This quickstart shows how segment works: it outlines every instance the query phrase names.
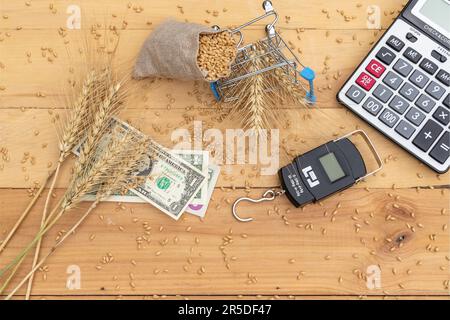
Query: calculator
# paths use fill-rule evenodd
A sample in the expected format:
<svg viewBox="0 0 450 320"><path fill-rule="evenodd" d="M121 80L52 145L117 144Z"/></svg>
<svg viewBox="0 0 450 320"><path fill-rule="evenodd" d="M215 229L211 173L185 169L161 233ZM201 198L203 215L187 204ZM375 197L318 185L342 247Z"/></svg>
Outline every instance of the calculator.
<svg viewBox="0 0 450 320"><path fill-rule="evenodd" d="M337 95L338 101L434 170L440 174L448 171L450 164L450 42L450 0L413 0L408 2L404 9L339 91Z"/></svg>

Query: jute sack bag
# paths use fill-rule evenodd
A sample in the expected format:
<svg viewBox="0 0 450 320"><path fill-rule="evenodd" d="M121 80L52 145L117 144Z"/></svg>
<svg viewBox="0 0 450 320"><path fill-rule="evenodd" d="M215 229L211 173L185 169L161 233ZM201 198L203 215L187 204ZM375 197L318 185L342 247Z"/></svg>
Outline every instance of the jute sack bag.
<svg viewBox="0 0 450 320"><path fill-rule="evenodd" d="M205 80L208 72L200 69L197 63L197 57L199 50L199 42L200 34L212 34L220 32L213 29L207 26L191 23L183 23L172 20L167 20L158 26L145 41L136 62L133 75L137 79L141 79L147 77L159 77L186 80Z"/></svg>

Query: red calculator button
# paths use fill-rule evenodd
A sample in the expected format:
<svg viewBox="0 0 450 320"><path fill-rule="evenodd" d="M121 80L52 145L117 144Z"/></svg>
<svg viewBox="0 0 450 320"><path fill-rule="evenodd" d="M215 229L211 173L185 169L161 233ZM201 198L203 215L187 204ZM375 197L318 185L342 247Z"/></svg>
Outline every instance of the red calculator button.
<svg viewBox="0 0 450 320"><path fill-rule="evenodd" d="M381 63L375 60L373 60L367 65L366 69L367 71L377 78L378 78L383 74L386 69Z"/></svg>
<svg viewBox="0 0 450 320"><path fill-rule="evenodd" d="M361 87L367 91L368 91L372 88L376 81L376 80L364 72L362 72L360 76L357 78L356 83L361 86Z"/></svg>

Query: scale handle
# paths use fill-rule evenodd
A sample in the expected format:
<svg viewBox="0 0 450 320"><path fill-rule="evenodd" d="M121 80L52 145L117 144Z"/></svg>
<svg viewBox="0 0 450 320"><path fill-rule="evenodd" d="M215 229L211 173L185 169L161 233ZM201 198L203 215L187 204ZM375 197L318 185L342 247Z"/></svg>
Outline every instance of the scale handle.
<svg viewBox="0 0 450 320"><path fill-rule="evenodd" d="M355 135L360 135L365 141L374 156L375 160L377 161L378 167L378 168L369 173L368 173L364 176L356 180L356 182L358 182L368 177L373 175L377 172L381 170L383 166L383 162L379 154L375 148L375 147L368 135L362 130L356 130L354 131L349 133L333 141L336 142L343 139L351 137Z"/></svg>

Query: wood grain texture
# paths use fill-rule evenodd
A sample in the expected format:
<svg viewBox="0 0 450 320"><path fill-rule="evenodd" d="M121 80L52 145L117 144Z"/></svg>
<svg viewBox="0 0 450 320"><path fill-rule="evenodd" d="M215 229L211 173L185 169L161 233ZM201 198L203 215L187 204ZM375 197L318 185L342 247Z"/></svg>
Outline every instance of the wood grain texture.
<svg viewBox="0 0 450 320"><path fill-rule="evenodd" d="M102 204L73 237L48 260L47 280L43 281L43 272L38 273L34 293L39 295L65 293L66 270L69 265L78 265L82 272L82 288L77 294L93 294L102 293L151 295L172 294L190 295L225 294L236 295L240 294L289 295L309 294L322 295L369 295L373 294L440 295L449 293L444 283L449 277L448 265L449 236L445 226L448 222L448 191L420 190L398 190L390 195L385 190L369 191L352 189L318 204L302 209L293 209L284 197L266 206L253 206L244 202L240 207L241 215L252 215L256 220L248 224L237 223L231 216L229 203L242 194L240 190L216 190L208 214L203 221L189 215L177 223L146 204L121 206L111 203ZM24 205L17 200L25 194L22 190L4 190L1 195L0 206L7 209L2 212L2 229L8 230ZM30 240L38 222L39 203L31 218L22 228L20 237L15 238L10 247L2 256L2 263L11 260L18 248ZM382 290L369 290L363 277L358 279L359 272L364 276L368 265L378 265L382 271ZM87 204L83 204L81 208L67 215L43 243L43 253L47 251L61 230L67 230ZM144 234L144 221L151 227L150 235L138 250L136 239ZM102 257L110 252L114 258L113 263L101 264ZM224 238L231 236L232 242L224 246ZM250 274L258 280L248 284ZM262 191L256 190L250 194L257 197ZM131 280L137 286L133 289L130 285ZM203 266L205 274L198 273ZM132 265L131 259L136 260L136 266Z"/></svg>
<svg viewBox="0 0 450 320"><path fill-rule="evenodd" d="M294 106L282 106L280 112L286 116L279 126L282 149L279 166L286 164L291 157L357 128L362 128L371 136L385 162L383 171L337 196L303 209L293 209L284 197L268 204L253 206L241 204L242 215L252 215L257 219L251 224L238 224L231 216L230 207L235 198L245 195L245 187L252 187L250 196L260 196L265 190L279 185L276 175L259 175L262 165L232 163L224 165L205 220L186 215L180 222L173 221L146 204L102 204L71 238L47 262L48 272L38 272L33 293L35 299L180 299L253 298L294 299L317 298L330 299L391 298L396 299L437 298L448 299L450 274L449 196L450 174L437 175L338 104L335 97L337 91L383 31L368 29L368 6L375 5L381 9L381 29L386 29L406 1L394 0L327 1L323 0L305 1L284 0L274 3L280 17L277 27L304 63L317 70L318 109L306 111ZM5 147L10 158L7 162L0 157L0 239L5 237L28 201L28 188L41 181L56 160L56 139L49 113L63 113L70 67L79 73L85 60L78 52L92 25L99 24L98 30L114 24L121 30L116 65L124 72L129 71L142 43L154 27L168 16L223 27L247 21L263 13L260 1L138 1L118 0L77 1L82 10L82 30L60 30L66 27L68 1L32 0L30 7L23 1L0 1L0 149ZM237 119L218 120L219 115L207 85L159 79L132 82L129 87L131 98L121 116L164 145L173 146L177 141L171 137L176 129L183 128L192 133L194 121L202 121L203 131L214 127L226 135L226 129L238 128ZM43 203L42 198L7 250L0 257L0 267L4 266L32 236L39 224ZM43 253L49 250L58 233L68 229L87 204L82 204L80 208L65 217L43 242ZM366 270L369 265L378 265L382 271L382 289L368 290L366 284ZM66 289L67 269L71 264L81 267L81 290ZM244 34L249 43L263 36L264 21L253 26ZM69 177L70 167L68 162L57 184L57 195L61 195ZM152 228L147 240L139 250L136 239L144 234L143 224L146 220ZM114 262L103 265L101 260L108 252L114 256ZM118 37L107 32L106 40L114 44ZM31 265L31 257L20 271L23 276ZM224 162L230 157L225 148ZM233 240L224 245L227 236Z"/></svg>
<svg viewBox="0 0 450 320"><path fill-rule="evenodd" d="M345 109L303 110L298 108L293 110L283 110L286 120L282 122L279 141L282 148L279 159L280 165L285 165L295 156L358 128L363 128L372 138L385 162L384 168L382 172L355 187L365 188L428 187L441 187L449 184L449 174L438 175L420 163L396 145L386 140L382 135L371 128ZM30 109L23 112L17 109L3 109L0 114L0 137L0 145L7 147L10 158L9 162L4 163L4 169L0 171L0 187L9 188L25 188L43 180L50 168L56 164L57 152L55 131L48 110ZM238 143L227 136L227 130L239 128L237 119L227 119L221 123L217 119L217 112L214 108L187 110L178 111L163 109L125 110L121 116L160 143L167 146L177 146L180 141L178 137L181 129L185 129L191 140L190 145L195 147L195 142L203 138L209 128L219 129L222 133L223 143L221 148L217 147L213 149L223 150L223 156L219 158L221 164L237 164L236 150L233 157L232 149ZM223 171L217 186L227 186L244 187L246 183L256 187L279 186L278 177L274 174L260 176L261 170L271 166L251 163L246 166L227 165ZM56 184L60 187L67 185L71 165L65 165L62 178ZM196 138L193 133L194 121L203 129L203 137ZM202 140L205 148L215 141ZM376 168L375 164L368 162L371 168ZM250 161L248 151L245 160ZM371 160L368 153L366 159ZM22 127L26 130L16 130ZM246 146L250 145L247 139ZM318 123L321 128L317 130ZM288 128L286 122L290 122ZM244 174L240 173L244 169Z"/></svg>
<svg viewBox="0 0 450 320"><path fill-rule="evenodd" d="M127 28L134 29L147 29L170 17L191 22L223 26L238 25L263 14L262 1L249 1L229 0L225 2L219 1L208 2L195 0L172 1L142 0L131 1L125 0L102 0L96 1L81 0L77 1L82 10L83 26L88 29L90 25L112 20L127 21ZM381 12L381 26L386 28L407 1L401 0L379 0L374 2L369 0L355 1L337 1L317 0L308 2L287 0L289 1L276 1L275 8L279 14L279 27L293 29L301 27L312 29L356 29L367 28L367 16L368 6L378 5ZM58 27L66 27L67 13L67 7L74 2L67 0L61 0L49 2L45 0L33 0L30 6L26 6L24 2L2 0L2 10L9 18L2 22L2 28L14 30L19 26L25 29L54 29ZM267 21L262 21L254 26L260 27L265 25ZM349 22L345 20L345 16L350 16ZM323 12L323 10L327 10L329 17ZM184 14L182 14L179 5L183 8ZM213 15L214 11L217 11L217 16ZM238 13L239 19L235 19Z"/></svg>
<svg viewBox="0 0 450 320"><path fill-rule="evenodd" d="M85 50L84 41L92 37L85 31L70 31L67 37L61 38L58 33L51 30L22 30L5 40L3 44L9 49L0 51L0 61L5 66L0 72L2 77L0 83L3 87L2 94L2 107L13 108L45 108L52 107L61 108L64 101L68 79L73 77L69 70L78 70L84 67L86 58L79 50ZM345 30L327 31L314 29L301 32L294 30L285 30L282 35L286 41L290 41L294 50L304 64L312 66L318 71L316 84L319 94L318 106L324 108L339 108L334 95L355 67L355 61L360 61L365 55L370 47L382 33L376 30ZM133 108L149 107L153 108L164 107L168 104L167 93L176 100L170 106L175 109L182 109L188 106L201 107L210 106L214 98L208 91L202 92L200 101L192 94L195 88L192 82L162 80L155 81L133 81L131 85L133 92L139 92L139 99L134 100ZM150 30L125 30L120 32L120 36L113 36L108 33L108 38L112 38L114 43L118 42L117 56L116 60L121 69L127 70L132 64ZM245 42L252 42L264 36L263 30L251 30L245 33ZM47 51L43 51L42 47L51 48L57 57ZM33 78L25 78L21 75L33 72ZM67 45L63 41L70 41Z"/></svg>

